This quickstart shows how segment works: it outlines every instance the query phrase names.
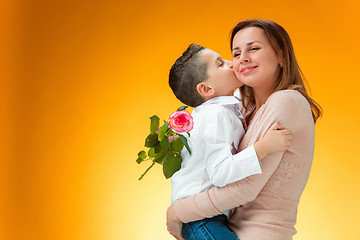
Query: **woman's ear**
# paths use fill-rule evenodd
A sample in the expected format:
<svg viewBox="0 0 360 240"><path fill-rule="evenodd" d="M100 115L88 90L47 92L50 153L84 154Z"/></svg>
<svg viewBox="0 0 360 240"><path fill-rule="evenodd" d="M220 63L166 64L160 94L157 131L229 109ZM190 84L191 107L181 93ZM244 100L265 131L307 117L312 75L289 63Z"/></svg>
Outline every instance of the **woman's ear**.
<svg viewBox="0 0 360 240"><path fill-rule="evenodd" d="M200 82L202 83L197 84L196 88L199 94L206 99L208 99L208 98L213 96L215 93L215 89L210 86L204 82Z"/></svg>
<svg viewBox="0 0 360 240"><path fill-rule="evenodd" d="M281 50L280 54L281 52L281 56L278 56L278 62L281 68L282 68L284 63L283 62L284 57L283 56L283 50Z"/></svg>

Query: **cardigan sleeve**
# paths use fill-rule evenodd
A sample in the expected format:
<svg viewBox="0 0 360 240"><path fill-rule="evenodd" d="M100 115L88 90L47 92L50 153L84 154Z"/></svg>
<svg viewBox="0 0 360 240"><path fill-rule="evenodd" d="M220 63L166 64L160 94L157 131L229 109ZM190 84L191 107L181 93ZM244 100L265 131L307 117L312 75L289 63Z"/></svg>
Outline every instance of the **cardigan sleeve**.
<svg viewBox="0 0 360 240"><path fill-rule="evenodd" d="M225 211L252 201L257 197L260 192L277 168L282 158L284 153L273 153L262 160L262 174L254 175L225 186L226 187L214 187L198 194L185 198L177 200L173 204L176 213L180 220L185 223L215 216L220 214ZM263 107L265 108L256 127L257 129L255 135L250 137L256 141L262 137L274 122L278 122L286 128L292 129L294 139L295 137L294 132L298 127L298 117L304 112L309 111L303 107L310 107L305 104L297 104L299 98L295 95L288 91L280 91L271 95Z"/></svg>

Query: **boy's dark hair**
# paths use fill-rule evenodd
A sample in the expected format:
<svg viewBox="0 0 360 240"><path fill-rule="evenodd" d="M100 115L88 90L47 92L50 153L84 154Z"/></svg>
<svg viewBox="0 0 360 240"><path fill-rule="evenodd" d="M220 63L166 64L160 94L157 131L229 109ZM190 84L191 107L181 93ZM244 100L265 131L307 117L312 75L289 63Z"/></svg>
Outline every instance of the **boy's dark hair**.
<svg viewBox="0 0 360 240"><path fill-rule="evenodd" d="M204 47L198 45L194 44L190 44L186 51L176 61L171 68L169 76L169 84L175 95L181 102L189 106L194 107L198 106L205 101L203 97L199 94L196 88L197 84L201 83L207 79L207 63L199 58L199 52L205 49Z"/></svg>

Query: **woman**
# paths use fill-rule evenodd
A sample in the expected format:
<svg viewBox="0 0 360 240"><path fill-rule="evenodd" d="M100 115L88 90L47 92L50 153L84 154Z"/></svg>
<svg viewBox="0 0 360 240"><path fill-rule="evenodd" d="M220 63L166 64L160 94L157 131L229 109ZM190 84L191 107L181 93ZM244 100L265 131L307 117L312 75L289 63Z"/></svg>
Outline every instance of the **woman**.
<svg viewBox="0 0 360 240"><path fill-rule="evenodd" d="M254 240L291 239L296 232L295 227L298 203L308 178L312 162L314 145L314 124L322 112L321 107L309 97L305 89L301 71L297 63L289 36L283 28L274 22L263 20L247 20L239 23L233 30L231 36L231 44L234 71L238 79L246 85L241 88L242 104L240 108L245 117L247 131L239 147L240 151L258 140L274 122L278 122L285 127L291 129L293 136L293 142L289 150L284 153L272 154L262 161L262 174L252 176L221 188L216 187L196 195L177 201L169 207L167 215L169 232L178 239L183 239L181 235L182 222L188 222L210 217L217 215L229 209L235 208L233 215L228 222L230 229L242 240Z"/></svg>

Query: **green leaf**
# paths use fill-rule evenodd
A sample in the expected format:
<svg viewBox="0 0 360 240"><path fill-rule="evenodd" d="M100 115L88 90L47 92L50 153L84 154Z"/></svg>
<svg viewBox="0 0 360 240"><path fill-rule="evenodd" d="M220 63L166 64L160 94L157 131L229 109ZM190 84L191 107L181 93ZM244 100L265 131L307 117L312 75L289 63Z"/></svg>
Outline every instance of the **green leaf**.
<svg viewBox="0 0 360 240"><path fill-rule="evenodd" d="M142 160L139 156L136 161L139 165L143 160L143 158Z"/></svg>
<svg viewBox="0 0 360 240"><path fill-rule="evenodd" d="M146 152L144 151L140 151L138 154L139 157L144 160L146 157Z"/></svg>
<svg viewBox="0 0 360 240"><path fill-rule="evenodd" d="M159 153L161 150L160 142L159 142L155 145L154 149L155 147L155 153Z"/></svg>
<svg viewBox="0 0 360 240"><path fill-rule="evenodd" d="M180 138L188 151L189 151L189 152L191 156L191 151L187 141L187 138L182 135L179 135Z"/></svg>
<svg viewBox="0 0 360 240"><path fill-rule="evenodd" d="M155 148L151 148L148 152L148 156L151 158L154 158L157 154L155 152Z"/></svg>
<svg viewBox="0 0 360 240"><path fill-rule="evenodd" d="M189 107L185 105L182 106L177 109L177 111L181 111L186 109L187 108Z"/></svg>
<svg viewBox="0 0 360 240"><path fill-rule="evenodd" d="M166 179L170 178L173 174L181 168L182 159L181 155L177 154L178 153L169 152L166 156L164 161L163 168L163 172Z"/></svg>
<svg viewBox="0 0 360 240"><path fill-rule="evenodd" d="M166 152L167 151L169 150L170 144L170 143L167 136L164 136L163 140L160 142L161 149Z"/></svg>
<svg viewBox="0 0 360 240"><path fill-rule="evenodd" d="M154 147L159 143L158 138L158 134L156 133L154 134L149 134L146 139L145 143L145 147L149 147L150 148Z"/></svg>
<svg viewBox="0 0 360 240"><path fill-rule="evenodd" d="M138 154L138 159L136 161L139 165L146 157L146 152L144 151L140 151Z"/></svg>
<svg viewBox="0 0 360 240"><path fill-rule="evenodd" d="M183 150L184 144L181 139L182 138L175 138L171 143L171 148L176 152L181 152L182 148Z"/></svg>
<svg viewBox="0 0 360 240"><path fill-rule="evenodd" d="M166 155L169 151L169 150L167 151L160 151L156 156L153 161L160 164L163 164L164 160L164 159L166 156Z"/></svg>
<svg viewBox="0 0 360 240"><path fill-rule="evenodd" d="M158 138L159 141L163 140L164 137L166 132L169 128L169 123L165 122L163 126L159 128L161 129L160 130Z"/></svg>
<svg viewBox="0 0 360 240"><path fill-rule="evenodd" d="M150 116L151 122L150 128L151 134L153 134L157 133L157 131L159 127L159 117L155 115L151 117Z"/></svg>

